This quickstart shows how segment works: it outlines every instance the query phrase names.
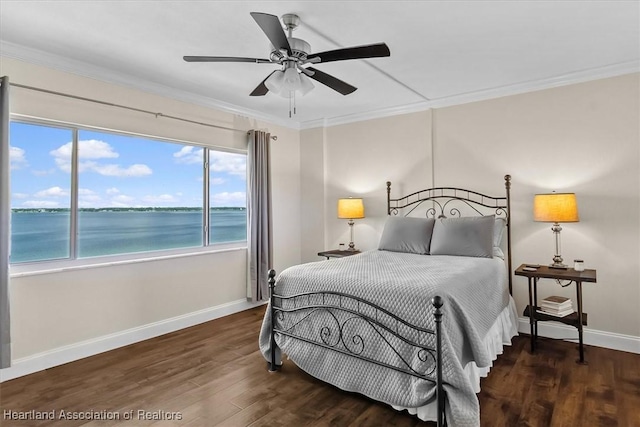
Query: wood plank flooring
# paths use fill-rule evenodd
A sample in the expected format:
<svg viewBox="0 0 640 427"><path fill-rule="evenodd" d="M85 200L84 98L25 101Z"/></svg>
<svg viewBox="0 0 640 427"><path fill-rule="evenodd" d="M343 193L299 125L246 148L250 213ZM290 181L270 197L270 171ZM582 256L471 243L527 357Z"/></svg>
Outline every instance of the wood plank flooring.
<svg viewBox="0 0 640 427"><path fill-rule="evenodd" d="M316 380L287 361L280 373L269 373L257 347L257 339L265 307L261 307L0 384L0 426L64 426L103 427L107 426L194 427L225 426L430 426L415 417L355 394L345 392ZM528 336L519 336L496 362L488 378L484 379L479 396L482 426L576 427L585 426L640 427L640 355L592 347L586 349L587 366L576 364L577 346L571 343L541 339L536 354L530 354ZM9 420L6 411L41 413L54 410L56 420ZM120 420L58 419L61 410L71 415L89 412L120 415ZM145 411L146 419L140 419L137 411ZM132 413L133 420L122 419Z"/></svg>

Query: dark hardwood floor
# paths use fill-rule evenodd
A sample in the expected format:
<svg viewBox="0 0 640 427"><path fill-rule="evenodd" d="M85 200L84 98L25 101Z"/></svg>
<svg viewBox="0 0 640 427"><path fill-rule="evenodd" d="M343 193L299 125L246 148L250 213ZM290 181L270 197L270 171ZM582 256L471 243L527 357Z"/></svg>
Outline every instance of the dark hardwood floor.
<svg viewBox="0 0 640 427"><path fill-rule="evenodd" d="M402 426L434 425L358 395L347 393L312 378L287 361L280 373L269 373L257 347L257 337L264 311L261 307L0 384L0 426L188 426L192 427L229 426ZM587 366L576 364L576 344L540 339L538 351L533 356L529 352L527 336L519 336L496 362L488 378L484 379L479 396L482 426L538 426L543 427L618 426L623 427L640 426L640 355L592 347L586 349ZM8 420L7 411L23 412L28 411L46 412L54 410L56 420ZM108 421L60 419L60 410L71 416L91 411L101 414L118 414L121 419ZM145 411L146 419L140 419L137 411ZM130 412L134 420L123 420Z"/></svg>

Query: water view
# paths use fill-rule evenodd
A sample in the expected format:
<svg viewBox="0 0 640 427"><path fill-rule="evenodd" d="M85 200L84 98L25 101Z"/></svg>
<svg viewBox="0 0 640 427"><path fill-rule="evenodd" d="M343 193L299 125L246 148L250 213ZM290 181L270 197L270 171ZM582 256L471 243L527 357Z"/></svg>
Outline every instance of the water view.
<svg viewBox="0 0 640 427"><path fill-rule="evenodd" d="M80 209L78 213L78 244L79 258L167 249L202 246L202 209L194 208L103 208L99 209ZM69 257L69 221L70 215L68 209L13 209L11 218L12 236L11 263L64 258ZM210 243L241 241L246 240L246 208L215 208L210 211Z"/></svg>

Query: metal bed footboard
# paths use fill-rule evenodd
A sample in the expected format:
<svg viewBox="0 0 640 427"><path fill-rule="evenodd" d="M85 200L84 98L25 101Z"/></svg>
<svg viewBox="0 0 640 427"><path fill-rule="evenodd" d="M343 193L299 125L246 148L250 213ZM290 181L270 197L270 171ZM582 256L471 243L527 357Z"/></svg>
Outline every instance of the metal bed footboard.
<svg viewBox="0 0 640 427"><path fill-rule="evenodd" d="M286 296L275 294L276 270L269 270L271 329L270 356L269 370L275 372L278 368L276 335L285 336L412 376L436 384L437 423L438 427L446 425L444 410L445 401L442 376L441 337L441 328L443 299L437 295L431 300L434 308L435 330L419 327L411 324L382 307L359 297L340 292L328 291L307 292L301 294ZM386 353L380 352L380 344Z"/></svg>

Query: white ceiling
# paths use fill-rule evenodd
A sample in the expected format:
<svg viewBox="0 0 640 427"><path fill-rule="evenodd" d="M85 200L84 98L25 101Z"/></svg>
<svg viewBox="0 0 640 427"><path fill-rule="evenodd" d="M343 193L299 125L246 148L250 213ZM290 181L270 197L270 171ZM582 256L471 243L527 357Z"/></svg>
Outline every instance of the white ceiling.
<svg viewBox="0 0 640 427"><path fill-rule="evenodd" d="M305 127L323 120L337 120L445 105L631 72L640 70L640 2L634 1L204 1L0 1L0 38L3 55L44 63L77 73L134 86L146 90L272 120L293 127ZM181 58L185 55L268 57L269 41L249 14L251 10L273 14L297 13L303 22L293 35L310 43L312 52L386 41L391 51L391 57L320 64L315 67L358 87L355 93L344 96L318 83L313 91L297 100L297 115L288 119L288 100L271 93L263 97L249 97L249 93L277 66L270 64L234 63L186 63Z"/></svg>

